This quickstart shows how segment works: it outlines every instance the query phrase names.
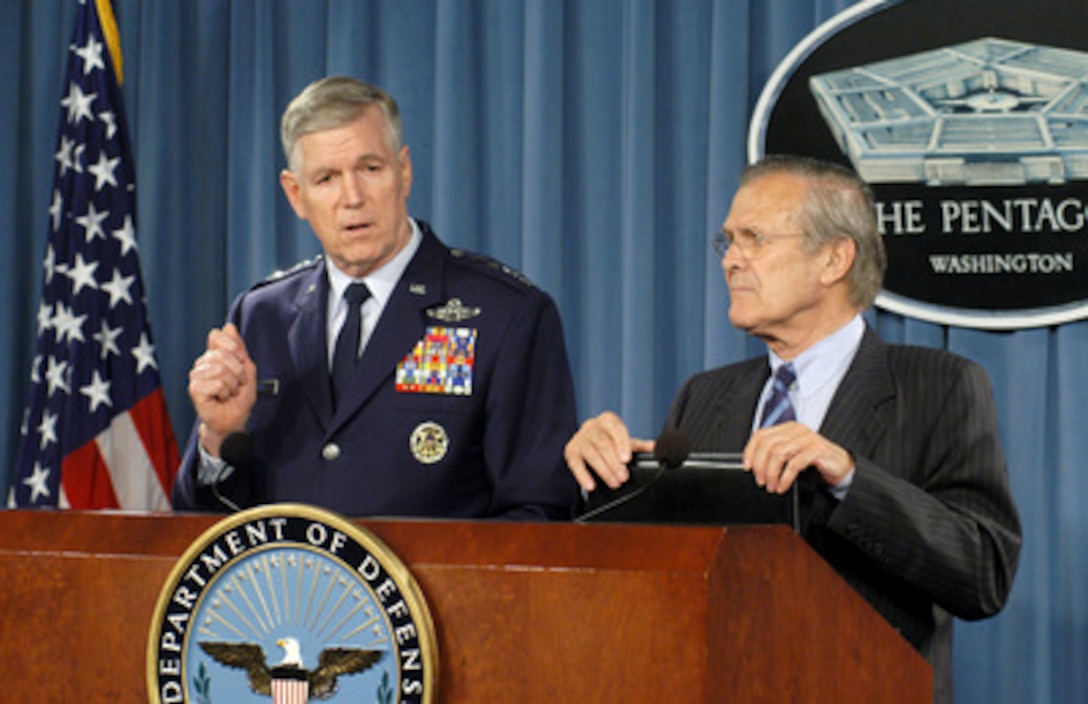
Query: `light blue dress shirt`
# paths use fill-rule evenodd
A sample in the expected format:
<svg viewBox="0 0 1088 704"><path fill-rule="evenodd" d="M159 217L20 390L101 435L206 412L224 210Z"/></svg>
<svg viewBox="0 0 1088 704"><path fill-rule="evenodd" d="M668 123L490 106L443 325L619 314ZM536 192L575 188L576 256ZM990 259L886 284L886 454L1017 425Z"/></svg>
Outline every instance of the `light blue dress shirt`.
<svg viewBox="0 0 1088 704"><path fill-rule="evenodd" d="M797 421L816 431L820 428L836 391L850 366L859 348L865 329L864 321L859 313L844 327L807 349L792 361L798 378L788 391ZM770 394L775 374L784 361L772 351L767 350L772 372L761 395L761 400L753 421L753 432L762 413L762 408ZM854 470L836 487L830 487L831 492L839 501L845 497L854 476Z"/></svg>

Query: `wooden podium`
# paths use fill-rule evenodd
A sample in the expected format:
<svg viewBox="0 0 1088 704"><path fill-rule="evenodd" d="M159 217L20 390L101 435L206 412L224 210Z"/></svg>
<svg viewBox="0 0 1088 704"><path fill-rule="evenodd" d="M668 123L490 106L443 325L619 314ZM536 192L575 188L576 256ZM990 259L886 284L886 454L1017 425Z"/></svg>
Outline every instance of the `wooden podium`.
<svg viewBox="0 0 1088 704"><path fill-rule="evenodd" d="M784 527L690 527L359 520L405 562L425 593L436 627L440 656L440 702L875 702L931 702L930 666L796 535ZM0 674L5 700L43 702L148 702L145 669L147 638L158 594L180 555L220 516L16 511L0 511Z"/></svg>

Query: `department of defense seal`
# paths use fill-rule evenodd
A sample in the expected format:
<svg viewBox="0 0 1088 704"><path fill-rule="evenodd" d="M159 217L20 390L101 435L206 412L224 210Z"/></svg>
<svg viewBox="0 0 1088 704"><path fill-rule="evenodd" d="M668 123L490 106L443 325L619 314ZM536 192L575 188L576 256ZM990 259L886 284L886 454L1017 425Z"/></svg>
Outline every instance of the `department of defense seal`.
<svg viewBox="0 0 1088 704"><path fill-rule="evenodd" d="M436 700L438 657L433 621L422 593L404 564L373 534L328 511L296 504L276 504L239 512L217 523L194 542L175 566L159 597L150 631L147 653L148 699L154 704L241 704L247 702L302 703L310 700L395 702L427 704Z"/></svg>

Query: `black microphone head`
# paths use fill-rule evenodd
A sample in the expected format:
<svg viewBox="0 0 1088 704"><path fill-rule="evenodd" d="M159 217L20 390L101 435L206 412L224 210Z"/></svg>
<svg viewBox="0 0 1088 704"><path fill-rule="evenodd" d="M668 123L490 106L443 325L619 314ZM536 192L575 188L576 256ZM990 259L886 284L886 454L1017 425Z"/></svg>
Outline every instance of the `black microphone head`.
<svg viewBox="0 0 1088 704"><path fill-rule="evenodd" d="M220 448L220 457L226 462L236 468L242 468L249 464L252 458L254 449L252 436L248 433L243 431L237 431L229 434L222 442Z"/></svg>
<svg viewBox="0 0 1088 704"><path fill-rule="evenodd" d="M680 466L688 457L690 450L690 439L682 430L664 430L656 441L653 453L654 460L670 469Z"/></svg>

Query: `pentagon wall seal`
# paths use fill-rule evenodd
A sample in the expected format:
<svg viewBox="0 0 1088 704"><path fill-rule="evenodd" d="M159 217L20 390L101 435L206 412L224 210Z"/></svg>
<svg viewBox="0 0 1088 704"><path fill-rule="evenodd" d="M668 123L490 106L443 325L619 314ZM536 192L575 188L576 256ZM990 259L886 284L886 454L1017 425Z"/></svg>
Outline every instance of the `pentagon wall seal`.
<svg viewBox="0 0 1088 704"><path fill-rule="evenodd" d="M767 154L803 154L852 166L872 188L888 264L876 307L939 324L998 330L1051 326L1088 318L1088 136L1083 107L1088 101L1088 33L1088 3L1065 1L1041 7L1022 0L861 0L827 21L798 43L772 74L755 108L749 132L749 158L753 161Z"/></svg>
<svg viewBox="0 0 1088 704"><path fill-rule="evenodd" d="M160 594L150 630L147 652L147 684L152 704L242 704L246 702L303 703L309 700L419 704L437 701L438 657L433 621L420 589L403 563L374 535L329 511L296 504L278 504L242 511L215 524L192 544L173 569Z"/></svg>

